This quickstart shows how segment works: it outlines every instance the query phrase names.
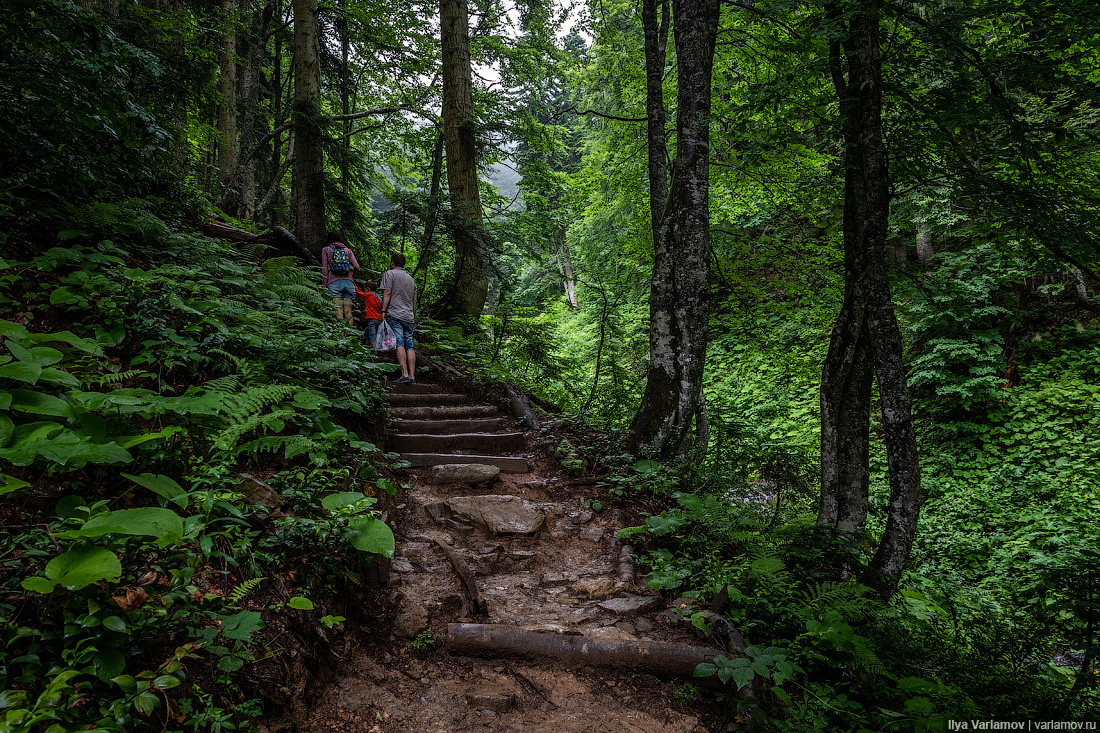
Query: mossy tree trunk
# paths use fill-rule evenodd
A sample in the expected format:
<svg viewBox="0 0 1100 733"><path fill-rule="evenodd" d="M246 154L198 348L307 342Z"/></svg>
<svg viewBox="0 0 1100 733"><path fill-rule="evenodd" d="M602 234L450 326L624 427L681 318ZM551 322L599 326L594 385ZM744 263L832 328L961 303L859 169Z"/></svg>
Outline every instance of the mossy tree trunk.
<svg viewBox="0 0 1100 733"><path fill-rule="evenodd" d="M655 256L651 292L649 341L650 350L645 391L630 428L629 444L635 453L672 458L685 447L699 410L709 314L709 258L710 254L709 179L710 142L709 123L713 61L719 13L719 0L675 0L673 7L673 29L679 68L677 108L677 145L670 194L655 237Z"/></svg>

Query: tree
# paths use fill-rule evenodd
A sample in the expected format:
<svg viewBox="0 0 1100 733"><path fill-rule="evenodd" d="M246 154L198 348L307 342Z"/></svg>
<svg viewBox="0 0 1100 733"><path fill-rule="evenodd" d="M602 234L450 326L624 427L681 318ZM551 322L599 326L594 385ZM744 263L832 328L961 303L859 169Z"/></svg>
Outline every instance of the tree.
<svg viewBox="0 0 1100 733"><path fill-rule="evenodd" d="M630 429L630 445L634 451L670 458L683 448L699 410L709 313L710 218L709 207L709 183L711 82L719 12L719 0L675 0L673 4L673 29L678 63L677 136L672 188L655 237L654 276L651 289L649 337L650 351L645 390ZM700 420L695 420L698 429L702 427Z"/></svg>
<svg viewBox="0 0 1100 733"><path fill-rule="evenodd" d="M482 232L482 208L477 177L477 157L467 0L440 0L443 94L443 118L448 184L453 208L464 224L455 228L455 271L453 289L449 300L456 315L480 316L484 308L488 292L489 263Z"/></svg>
<svg viewBox="0 0 1100 733"><path fill-rule="evenodd" d="M293 124L294 146L293 169L293 204L297 237L313 253L319 254L325 242L324 173L323 137L321 125L321 81L319 51L320 43L316 0L293 0L294 24L294 85Z"/></svg>

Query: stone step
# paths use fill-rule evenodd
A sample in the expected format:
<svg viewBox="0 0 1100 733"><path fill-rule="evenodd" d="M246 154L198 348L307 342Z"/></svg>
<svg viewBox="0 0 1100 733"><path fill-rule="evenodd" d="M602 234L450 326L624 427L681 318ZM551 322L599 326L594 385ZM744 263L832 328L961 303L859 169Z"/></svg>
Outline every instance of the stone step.
<svg viewBox="0 0 1100 733"><path fill-rule="evenodd" d="M513 418L472 418L470 419L413 420L395 420L394 425L396 432L421 434L425 433L439 435L443 434L501 432L514 430L516 422Z"/></svg>
<svg viewBox="0 0 1100 733"><path fill-rule="evenodd" d="M469 433L447 434L398 434L393 436L392 450L400 452L445 451L509 451L522 449L525 443L523 434L518 432L510 433Z"/></svg>
<svg viewBox="0 0 1100 733"><path fill-rule="evenodd" d="M527 459L522 457L473 455L461 454L414 453L402 453L400 457L415 467L420 467L447 464L468 463L477 463L498 466L503 472L526 473L529 469Z"/></svg>
<svg viewBox="0 0 1100 733"><path fill-rule="evenodd" d="M459 404L468 400L468 396L461 394L443 393L400 394L391 392L383 395L383 399L392 406L431 406Z"/></svg>
<svg viewBox="0 0 1100 733"><path fill-rule="evenodd" d="M428 382L418 382L414 384L406 383L392 383L388 385L391 393L396 394L438 394L444 392L444 388L440 385Z"/></svg>
<svg viewBox="0 0 1100 733"><path fill-rule="evenodd" d="M396 420L448 420L466 418L500 417L501 413L498 407L486 405L463 405L461 406L392 407L387 411L391 417Z"/></svg>

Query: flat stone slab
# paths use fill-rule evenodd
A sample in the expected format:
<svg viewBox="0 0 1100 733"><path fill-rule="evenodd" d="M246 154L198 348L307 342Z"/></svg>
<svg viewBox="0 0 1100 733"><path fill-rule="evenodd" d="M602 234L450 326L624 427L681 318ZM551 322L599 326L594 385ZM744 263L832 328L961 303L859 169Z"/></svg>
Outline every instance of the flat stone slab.
<svg viewBox="0 0 1100 733"><path fill-rule="evenodd" d="M432 481L437 484L450 483L479 483L491 481L497 478L502 471L498 466L475 463L455 463L436 465L431 468Z"/></svg>
<svg viewBox="0 0 1100 733"><path fill-rule="evenodd" d="M479 496L453 497L442 502L460 519L464 519L482 527L495 534L533 534L545 524L545 514L536 505L519 497L510 495L486 495Z"/></svg>
<svg viewBox="0 0 1100 733"><path fill-rule="evenodd" d="M390 407L388 411L391 417L397 420L433 420L458 419L470 417L499 417L501 413L498 407L488 405L457 405L459 406Z"/></svg>
<svg viewBox="0 0 1100 733"><path fill-rule="evenodd" d="M663 602L660 596L639 596L630 594L623 597L611 599L597 604L600 608L619 613L644 613L663 606Z"/></svg>
<svg viewBox="0 0 1100 733"><path fill-rule="evenodd" d="M525 445L523 433L514 432L512 433L468 433L446 434L398 434L393 436L392 449L398 452L455 451L513 451L522 449Z"/></svg>
<svg viewBox="0 0 1100 733"><path fill-rule="evenodd" d="M467 419L420 420L398 420L394 421L394 427L397 432L409 434L415 433L426 434L479 433L492 432L505 432L514 429L515 421L508 418L469 418Z"/></svg>
<svg viewBox="0 0 1100 733"><path fill-rule="evenodd" d="M465 395L452 393L419 393L407 394L390 392L383 395L383 400L393 407L418 406L434 406L459 404L468 400Z"/></svg>
<svg viewBox="0 0 1100 733"><path fill-rule="evenodd" d="M522 457L425 453L402 453L401 458L409 462L411 466L418 467L465 462L492 465L499 467L503 472L526 473L529 469L527 459Z"/></svg>

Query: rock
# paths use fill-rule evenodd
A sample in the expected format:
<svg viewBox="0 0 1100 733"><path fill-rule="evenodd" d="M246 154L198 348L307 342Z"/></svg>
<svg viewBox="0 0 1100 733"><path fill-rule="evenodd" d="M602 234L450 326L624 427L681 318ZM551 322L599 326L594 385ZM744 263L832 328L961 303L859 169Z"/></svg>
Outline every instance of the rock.
<svg viewBox="0 0 1100 733"><path fill-rule="evenodd" d="M500 468L492 465L472 463L474 464L445 464L433 466L431 470L431 476L433 483L439 484L450 483L479 483L491 481L497 479L500 473Z"/></svg>
<svg viewBox="0 0 1100 733"><path fill-rule="evenodd" d="M634 625L639 633L648 633L654 630L656 624L644 617L639 617L635 620Z"/></svg>
<svg viewBox="0 0 1100 733"><path fill-rule="evenodd" d="M472 530L474 526L462 524L456 521L448 515L449 509L444 502L433 502L425 505L425 508L435 521L449 528L464 531Z"/></svg>
<svg viewBox="0 0 1100 733"><path fill-rule="evenodd" d="M392 560L391 569L396 572L401 573L408 573L415 572L415 569L412 563L408 560L404 558L399 557Z"/></svg>
<svg viewBox="0 0 1100 733"><path fill-rule="evenodd" d="M628 641L637 640L636 636L619 628L613 627L603 627L594 629L585 635L589 638L598 640L613 641Z"/></svg>
<svg viewBox="0 0 1100 733"><path fill-rule="evenodd" d="M592 512L587 510L579 513L577 520L580 524L584 524L592 520L593 516L594 516Z"/></svg>
<svg viewBox="0 0 1100 733"><path fill-rule="evenodd" d="M545 514L534 504L519 497L508 495L486 495L480 496L452 497L443 502L455 515L482 527L495 534L534 534L545 524Z"/></svg>
<svg viewBox="0 0 1100 733"><path fill-rule="evenodd" d="M626 589L627 585L621 581L607 576L583 578L572 585L572 590L577 593L585 595L592 599L609 597L621 591Z"/></svg>
<svg viewBox="0 0 1100 733"><path fill-rule="evenodd" d="M410 605L398 611L393 621L392 630L394 634L403 638L412 639L429 625L429 612L422 606L415 604Z"/></svg>
<svg viewBox="0 0 1100 733"><path fill-rule="evenodd" d="M592 527L583 530L578 534L581 538L589 541L599 543L603 538L606 530L602 527Z"/></svg>
<svg viewBox="0 0 1100 733"><path fill-rule="evenodd" d="M277 492L264 482L246 473L242 473L237 475L242 481L236 486L244 495L245 501L250 504L263 506L271 510L271 516L276 519L284 517L280 509L287 503Z"/></svg>
<svg viewBox="0 0 1100 733"><path fill-rule="evenodd" d="M629 594L623 597L601 602L597 605L603 609L619 613L631 613L638 614L653 610L661 606L663 602L659 596L640 596Z"/></svg>
<svg viewBox="0 0 1100 733"><path fill-rule="evenodd" d="M629 634L634 635L638 632L635 625L627 621L621 621L615 624L614 623L615 628L619 629Z"/></svg>

